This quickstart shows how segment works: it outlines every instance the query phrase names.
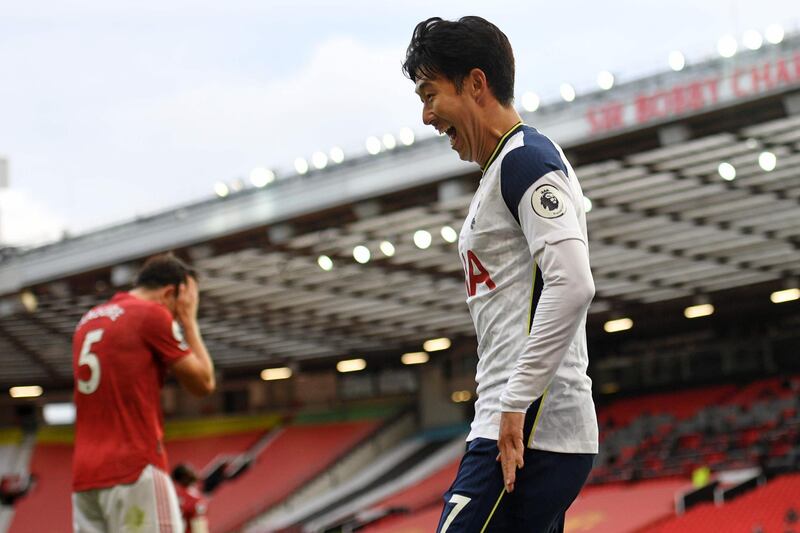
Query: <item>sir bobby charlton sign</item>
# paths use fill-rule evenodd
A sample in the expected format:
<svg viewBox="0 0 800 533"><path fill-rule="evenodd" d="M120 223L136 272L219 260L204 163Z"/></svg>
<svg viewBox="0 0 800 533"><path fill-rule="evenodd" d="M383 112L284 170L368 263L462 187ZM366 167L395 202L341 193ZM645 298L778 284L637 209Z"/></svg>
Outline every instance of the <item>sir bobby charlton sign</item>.
<svg viewBox="0 0 800 533"><path fill-rule="evenodd" d="M635 94L632 99L611 101L590 108L585 112L591 136L615 130L665 120L735 102L800 85L800 49L753 63L735 63L733 59L726 60L724 68L706 71L707 75L667 87Z"/></svg>

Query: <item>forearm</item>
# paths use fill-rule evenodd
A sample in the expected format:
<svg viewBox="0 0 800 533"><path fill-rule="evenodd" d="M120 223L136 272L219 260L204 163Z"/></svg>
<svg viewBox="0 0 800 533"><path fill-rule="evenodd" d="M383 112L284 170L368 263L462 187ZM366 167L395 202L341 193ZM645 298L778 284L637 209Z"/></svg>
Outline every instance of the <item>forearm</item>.
<svg viewBox="0 0 800 533"><path fill-rule="evenodd" d="M187 321L188 323L184 325L184 337L192 352L192 356L196 357L204 373L203 377L209 389L215 389L215 379L214 364L206 347L201 335L199 326L196 321Z"/></svg>
<svg viewBox="0 0 800 533"><path fill-rule="evenodd" d="M588 255L582 242L571 240L557 244L558 249L549 249L542 257L542 268L544 285L534 317L531 333L528 337L511 376L501 397L502 410L509 412L525 412L532 402L543 395L568 352L594 294L594 287L588 262Z"/></svg>

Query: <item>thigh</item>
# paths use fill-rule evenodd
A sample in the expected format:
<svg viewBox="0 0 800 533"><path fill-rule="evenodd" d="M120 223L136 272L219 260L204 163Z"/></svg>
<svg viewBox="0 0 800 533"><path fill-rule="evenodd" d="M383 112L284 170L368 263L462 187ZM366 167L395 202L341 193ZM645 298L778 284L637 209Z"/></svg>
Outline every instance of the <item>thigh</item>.
<svg viewBox="0 0 800 533"><path fill-rule="evenodd" d="M126 485L119 485L112 488L100 500L111 531L118 532L157 533L163 531L183 532L183 525L176 493L171 480L167 474L149 464L142 472L136 482Z"/></svg>
<svg viewBox="0 0 800 533"><path fill-rule="evenodd" d="M586 481L593 463L594 454L568 454L528 449L525 455L525 466L517 472L517 479L514 491L509 499L511 519L520 532L546 533L563 531L564 514L577 496Z"/></svg>
<svg viewBox="0 0 800 533"><path fill-rule="evenodd" d="M73 529L74 533L105 533L107 529L102 510L99 504L98 494L99 490L90 490L88 491L76 492L72 494L72 515Z"/></svg>
<svg viewBox="0 0 800 533"><path fill-rule="evenodd" d="M505 495L502 472L496 459L498 450L496 441L478 438L470 442L467 451L463 457L455 480L444 496L444 507L436 533L484 533L505 531L505 506L501 505Z"/></svg>

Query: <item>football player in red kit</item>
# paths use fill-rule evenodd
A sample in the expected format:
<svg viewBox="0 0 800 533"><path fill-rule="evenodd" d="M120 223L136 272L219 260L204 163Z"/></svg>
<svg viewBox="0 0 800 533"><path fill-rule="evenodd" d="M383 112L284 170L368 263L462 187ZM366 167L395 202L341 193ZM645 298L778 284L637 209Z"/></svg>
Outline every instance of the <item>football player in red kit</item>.
<svg viewBox="0 0 800 533"><path fill-rule="evenodd" d="M207 519L205 515L208 503L206 496L197 488L197 474L188 464L180 463L172 470L172 478L175 484L181 512L185 523L185 533L208 533L209 529Z"/></svg>
<svg viewBox="0 0 800 533"><path fill-rule="evenodd" d="M144 264L131 291L117 293L111 300L88 311L77 325L73 340L74 399L77 411L73 479L73 526L75 532L106 532L134 530L144 532L181 532L183 527L175 489L167 472L160 393L166 375L169 370L189 392L199 396L208 395L215 390L214 366L202 339L197 320L199 295L195 272L172 254L164 254L150 259Z"/></svg>

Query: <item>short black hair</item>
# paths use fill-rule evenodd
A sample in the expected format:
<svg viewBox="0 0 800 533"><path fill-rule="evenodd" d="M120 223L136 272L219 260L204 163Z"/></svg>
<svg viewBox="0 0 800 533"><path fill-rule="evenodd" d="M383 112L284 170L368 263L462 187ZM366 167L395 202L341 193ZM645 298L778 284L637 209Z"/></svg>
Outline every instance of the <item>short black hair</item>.
<svg viewBox="0 0 800 533"><path fill-rule="evenodd" d="M186 282L188 276L197 279L197 272L172 253L171 252L150 257L144 264L138 273L135 282L134 286L150 289L156 289L167 286L173 285L177 288L180 284Z"/></svg>
<svg viewBox="0 0 800 533"><path fill-rule="evenodd" d="M490 22L478 16L465 16L456 21L448 21L438 17L433 17L421 22L415 27L411 41L407 49L403 70L407 77L416 83L418 77L433 78L440 75L453 82L460 92L464 79L472 69L479 68L485 73L488 84L494 95L502 105L507 106L513 103L515 71L515 65L513 53L509 40L499 28Z"/></svg>
<svg viewBox="0 0 800 533"><path fill-rule="evenodd" d="M188 463L179 463L174 467L171 478L177 483L183 486L188 487L197 481L198 476L194 469Z"/></svg>

